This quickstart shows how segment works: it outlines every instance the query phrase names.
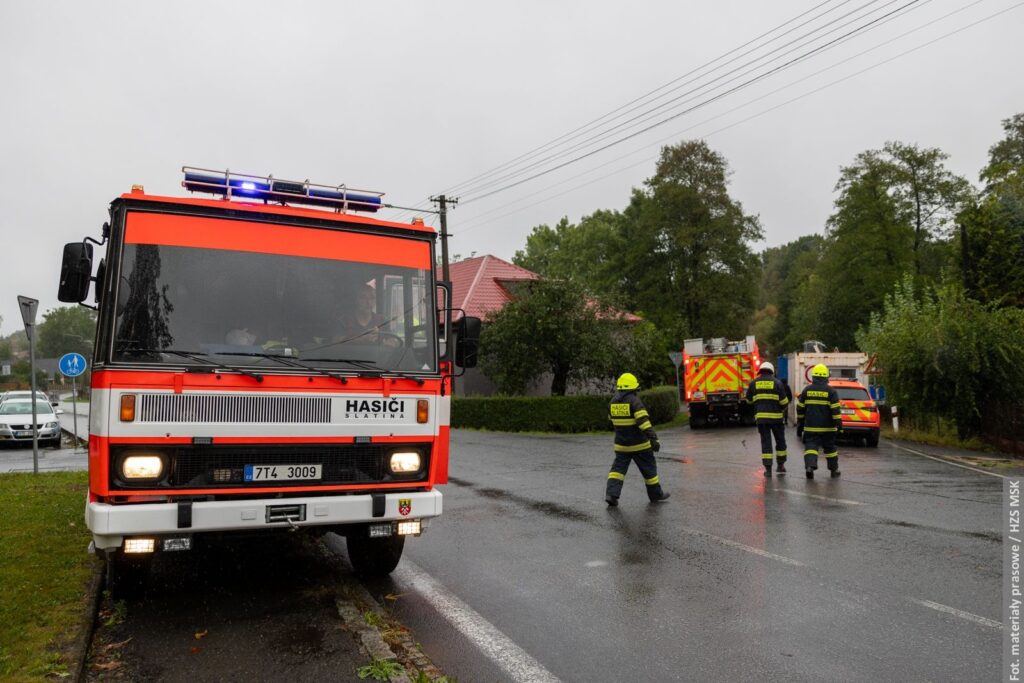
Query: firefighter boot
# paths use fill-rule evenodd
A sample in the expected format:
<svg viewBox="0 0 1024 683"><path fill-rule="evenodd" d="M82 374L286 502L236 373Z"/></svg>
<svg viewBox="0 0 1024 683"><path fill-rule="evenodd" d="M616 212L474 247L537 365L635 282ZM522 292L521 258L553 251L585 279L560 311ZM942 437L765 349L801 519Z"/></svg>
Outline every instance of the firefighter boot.
<svg viewBox="0 0 1024 683"><path fill-rule="evenodd" d="M777 470L776 470L778 475L785 475L786 472L785 463L781 461L777 463Z"/></svg>
<svg viewBox="0 0 1024 683"><path fill-rule="evenodd" d="M805 469L806 479L814 479L814 472L817 468L818 452L812 449L807 449L804 454Z"/></svg>
<svg viewBox="0 0 1024 683"><path fill-rule="evenodd" d="M772 459L763 459L764 475L766 478L770 478L772 475Z"/></svg>
<svg viewBox="0 0 1024 683"><path fill-rule="evenodd" d="M838 453L832 453L830 454L826 454L826 462L832 478L836 478L841 476L838 464Z"/></svg>
<svg viewBox="0 0 1024 683"><path fill-rule="evenodd" d="M605 499L606 502L609 507L614 507L618 505L618 497L607 495Z"/></svg>
<svg viewBox="0 0 1024 683"><path fill-rule="evenodd" d="M659 497L650 500L651 503L665 502L669 498L671 494L666 492L662 492Z"/></svg>

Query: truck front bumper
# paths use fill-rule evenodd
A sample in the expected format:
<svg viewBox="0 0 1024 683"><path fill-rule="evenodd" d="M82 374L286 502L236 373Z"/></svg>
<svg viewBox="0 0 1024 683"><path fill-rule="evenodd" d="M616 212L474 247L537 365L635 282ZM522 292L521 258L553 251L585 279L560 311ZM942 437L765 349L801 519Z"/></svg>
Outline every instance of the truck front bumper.
<svg viewBox="0 0 1024 683"><path fill-rule="evenodd" d="M87 527L92 531L95 548L101 550L119 548L126 536L180 536L204 532L245 531L265 529L313 526L332 526L418 519L424 520L441 515L442 509L442 494L438 490L382 494L209 501L186 503L171 502L165 503L113 504L88 502L85 515ZM276 521L274 512L280 508L296 506L303 511L301 519ZM375 515L374 497L383 499L383 505L378 501ZM182 512L181 505L190 506L187 516Z"/></svg>

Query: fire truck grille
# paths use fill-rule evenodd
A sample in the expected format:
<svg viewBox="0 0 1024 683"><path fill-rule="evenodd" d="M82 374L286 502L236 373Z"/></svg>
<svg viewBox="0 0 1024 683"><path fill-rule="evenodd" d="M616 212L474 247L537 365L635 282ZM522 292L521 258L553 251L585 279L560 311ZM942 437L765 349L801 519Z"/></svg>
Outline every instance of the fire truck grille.
<svg viewBox="0 0 1024 683"><path fill-rule="evenodd" d="M325 424L330 423L331 399L327 397L287 396L175 394L142 394L140 398L139 423L270 423Z"/></svg>
<svg viewBox="0 0 1024 683"><path fill-rule="evenodd" d="M113 485L118 488L200 488L263 487L284 488L298 486L379 483L398 481L425 481L429 468L429 444L417 444L413 447L420 451L425 460L420 474L395 477L390 473L387 463L389 455L397 445L329 444L321 445L311 444L299 446L221 446L168 448L160 450L167 455L169 475L159 484L128 483L117 479L115 465ZM245 482L244 476L246 465L322 465L322 478L316 481L306 480ZM118 461L117 453L112 453L114 464Z"/></svg>

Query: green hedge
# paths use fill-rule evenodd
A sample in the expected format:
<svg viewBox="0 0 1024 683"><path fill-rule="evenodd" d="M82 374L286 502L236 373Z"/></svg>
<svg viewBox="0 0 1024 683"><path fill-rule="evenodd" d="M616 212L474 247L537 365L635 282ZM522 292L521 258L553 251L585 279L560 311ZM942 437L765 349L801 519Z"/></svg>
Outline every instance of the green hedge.
<svg viewBox="0 0 1024 683"><path fill-rule="evenodd" d="M611 430L608 414L609 396L575 396L529 397L454 397L452 403L452 428L473 428L503 431L581 432ZM667 386L641 391L640 395L649 412L654 425L669 422L675 417L677 409L675 387Z"/></svg>

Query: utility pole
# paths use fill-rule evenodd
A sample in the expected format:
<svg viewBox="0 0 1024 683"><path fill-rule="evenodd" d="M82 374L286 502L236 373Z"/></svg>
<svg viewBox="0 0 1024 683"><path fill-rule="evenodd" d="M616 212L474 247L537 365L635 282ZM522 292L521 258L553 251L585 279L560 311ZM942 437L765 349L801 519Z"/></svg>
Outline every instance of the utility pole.
<svg viewBox="0 0 1024 683"><path fill-rule="evenodd" d="M449 203L453 205L458 203L458 198L449 198L442 194L431 198L431 202L439 205L441 248L442 246L442 278L444 282L450 283L448 243L447 218L447 207ZM455 390L455 378L453 370L449 377L450 394L454 396ZM454 362L454 355L451 348L453 340L449 339L447 343L446 354ZM448 323L451 327L452 306L454 302L450 301L448 305Z"/></svg>
<svg viewBox="0 0 1024 683"><path fill-rule="evenodd" d="M448 242L449 233L447 231L447 204L454 205L458 203L458 198L450 198L443 194L431 198L432 202L439 205L440 227L440 232L442 251L442 277L445 282L450 282L449 267Z"/></svg>

